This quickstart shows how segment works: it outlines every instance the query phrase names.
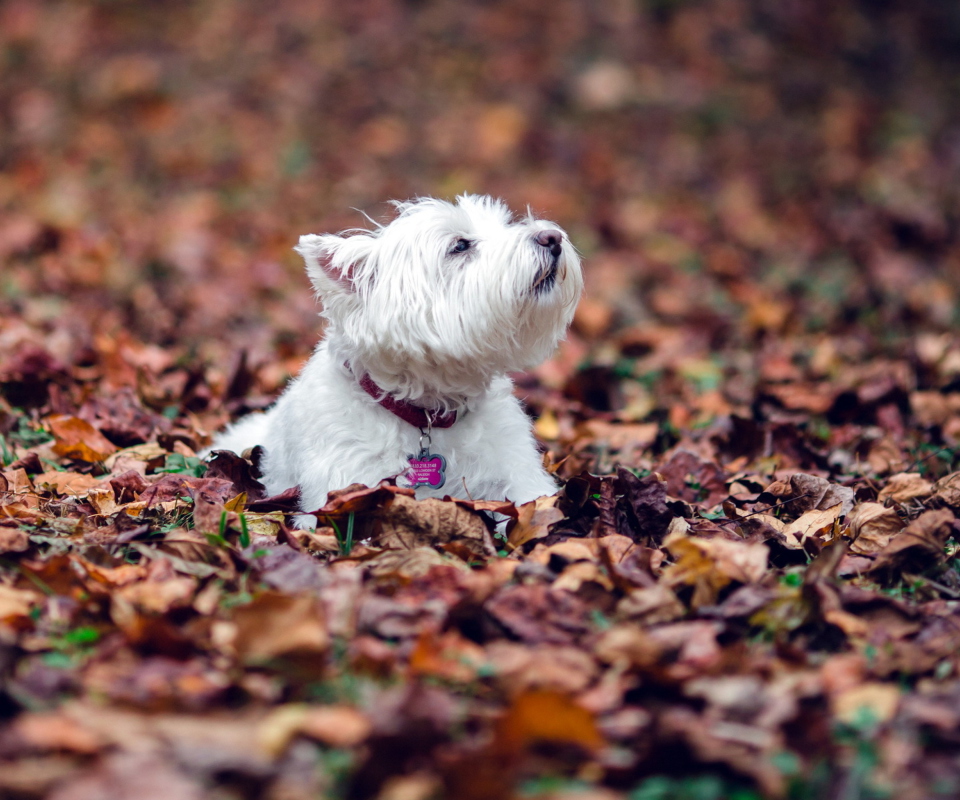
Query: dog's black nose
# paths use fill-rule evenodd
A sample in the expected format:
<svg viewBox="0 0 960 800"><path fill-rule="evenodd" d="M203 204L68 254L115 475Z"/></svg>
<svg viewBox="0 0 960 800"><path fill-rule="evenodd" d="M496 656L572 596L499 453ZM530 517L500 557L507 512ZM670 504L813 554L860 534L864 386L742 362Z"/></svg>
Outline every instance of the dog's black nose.
<svg viewBox="0 0 960 800"><path fill-rule="evenodd" d="M537 244L548 249L551 254L554 258L559 257L561 252L562 234L560 231L553 229L547 229L537 233L534 239Z"/></svg>

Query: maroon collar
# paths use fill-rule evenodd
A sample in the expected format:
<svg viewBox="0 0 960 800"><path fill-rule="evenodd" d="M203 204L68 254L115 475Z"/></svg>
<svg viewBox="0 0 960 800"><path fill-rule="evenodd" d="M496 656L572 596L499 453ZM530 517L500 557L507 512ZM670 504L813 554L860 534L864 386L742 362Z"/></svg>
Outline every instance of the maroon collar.
<svg viewBox="0 0 960 800"><path fill-rule="evenodd" d="M458 416L455 411L440 414L436 412L432 412L403 400L399 400L384 391L365 372L359 380L359 385L384 408L406 422L421 429L431 428L450 428L457 420Z"/></svg>

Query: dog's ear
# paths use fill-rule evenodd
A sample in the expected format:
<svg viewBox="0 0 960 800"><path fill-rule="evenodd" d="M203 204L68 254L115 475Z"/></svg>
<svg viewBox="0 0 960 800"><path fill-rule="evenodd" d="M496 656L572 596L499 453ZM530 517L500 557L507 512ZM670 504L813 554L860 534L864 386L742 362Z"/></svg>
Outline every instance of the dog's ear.
<svg viewBox="0 0 960 800"><path fill-rule="evenodd" d="M294 249L304 258L307 273L318 295L322 296L338 292L355 292L358 288L358 283L365 273L364 266L369 255L373 238L362 234L345 237L329 234L320 235L308 234L300 237L298 245Z"/></svg>

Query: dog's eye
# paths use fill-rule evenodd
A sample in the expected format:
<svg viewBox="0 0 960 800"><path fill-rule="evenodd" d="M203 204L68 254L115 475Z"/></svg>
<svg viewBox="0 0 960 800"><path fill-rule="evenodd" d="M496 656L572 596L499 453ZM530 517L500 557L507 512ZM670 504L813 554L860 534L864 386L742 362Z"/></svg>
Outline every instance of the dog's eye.
<svg viewBox="0 0 960 800"><path fill-rule="evenodd" d="M452 247L451 253L461 253L465 252L472 246L472 242L463 238L457 239L457 241L453 248Z"/></svg>

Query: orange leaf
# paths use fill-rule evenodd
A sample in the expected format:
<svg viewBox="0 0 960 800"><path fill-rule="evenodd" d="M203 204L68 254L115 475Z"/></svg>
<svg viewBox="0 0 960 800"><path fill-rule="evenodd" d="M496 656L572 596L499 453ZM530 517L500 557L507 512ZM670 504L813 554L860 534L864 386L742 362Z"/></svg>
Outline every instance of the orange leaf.
<svg viewBox="0 0 960 800"><path fill-rule="evenodd" d="M118 448L89 423L75 416L55 416L47 420L56 442L53 446L54 452L63 457L90 462L102 461L115 452Z"/></svg>
<svg viewBox="0 0 960 800"><path fill-rule="evenodd" d="M594 750L604 746L604 741L596 726L592 715L566 695L558 692L546 690L536 690L522 694L516 698L504 717L500 720L497 731L498 743L506 750L511 752L536 742L553 742L577 744L588 750Z"/></svg>
<svg viewBox="0 0 960 800"><path fill-rule="evenodd" d="M73 495L83 497L87 495L90 491L105 486L104 482L90 475L70 472L61 472L56 470L40 474L34 477L34 483L38 489L52 491L62 495Z"/></svg>
<svg viewBox="0 0 960 800"><path fill-rule="evenodd" d="M563 519L563 514L555 506L558 500L558 496L545 496L519 506L518 510L519 514L517 521L511 528L508 537L509 544L515 549L520 547L530 540L544 537L548 534L549 526Z"/></svg>

